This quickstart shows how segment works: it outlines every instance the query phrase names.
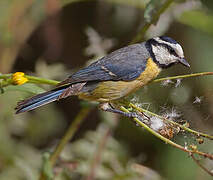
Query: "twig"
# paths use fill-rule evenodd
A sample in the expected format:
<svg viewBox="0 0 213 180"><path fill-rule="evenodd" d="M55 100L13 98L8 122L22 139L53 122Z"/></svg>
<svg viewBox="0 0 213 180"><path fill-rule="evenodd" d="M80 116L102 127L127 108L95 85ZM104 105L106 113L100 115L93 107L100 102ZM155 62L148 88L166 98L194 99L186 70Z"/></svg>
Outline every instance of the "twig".
<svg viewBox="0 0 213 180"><path fill-rule="evenodd" d="M67 143L70 141L73 136L80 126L80 125L85 118L89 113L91 110L91 108L89 107L83 107L75 118L71 125L69 127L62 139L60 141L51 155L49 159L51 167L52 165L52 168L55 164L57 159ZM45 173L41 173L40 180L45 180L46 178L44 174Z"/></svg>
<svg viewBox="0 0 213 180"><path fill-rule="evenodd" d="M132 44L138 42L142 40L145 34L151 25L156 23L162 13L165 12L166 9L172 4L173 0L166 0L166 1L161 7L155 14L152 18L150 22L146 22L142 29L140 31L136 36L131 42Z"/></svg>
<svg viewBox="0 0 213 180"><path fill-rule="evenodd" d="M24 76L30 80L27 82L32 83L46 84L51 85L56 85L60 82L59 81L42 78L40 78L33 76L26 75Z"/></svg>
<svg viewBox="0 0 213 180"><path fill-rule="evenodd" d="M191 156L194 161L195 161L197 165L210 175L213 176L213 172L212 172L202 165L199 160L197 160L194 156L194 154L189 155Z"/></svg>
<svg viewBox="0 0 213 180"><path fill-rule="evenodd" d="M202 76L209 75L213 75L213 72L200 72L202 73L197 73L181 75L177 76L168 77L156 79L152 81L154 83L163 81L168 80L180 79L192 77ZM26 83L32 83L43 84L56 85L60 82L59 81L43 78L38 77L34 76L25 75L24 77L28 78L30 80ZM8 86L10 82L11 83L13 82L11 81L10 81L12 74L0 74L0 79L7 80L9 80L8 83L9 81Z"/></svg>
<svg viewBox="0 0 213 180"><path fill-rule="evenodd" d="M149 132L166 143L167 144L169 144L177 148L190 154L191 155L192 153L197 154L210 159L213 160L213 155L206 153L196 150L190 150L176 143L175 143L167 138L161 135L157 132L153 130L145 124L142 122L137 118L133 118L136 123L147 130ZM120 109L125 112L129 113L130 111L125 108L126 107L120 106Z"/></svg>
<svg viewBox="0 0 213 180"><path fill-rule="evenodd" d="M200 132L193 130L185 126L175 122L159 115L154 113L142 108L138 107L132 103L129 103L129 106L140 112L147 113L153 116L155 116L163 120L179 127L186 131L188 131L190 133L194 134L199 137L200 136L213 140L213 136Z"/></svg>
<svg viewBox="0 0 213 180"><path fill-rule="evenodd" d="M168 77L156 79L151 82L155 82L153 83L158 82L159 82L167 80L181 79L186 78L199 76L212 75L213 75L213 72L203 72L199 73L196 73L183 75Z"/></svg>
<svg viewBox="0 0 213 180"><path fill-rule="evenodd" d="M4 79L11 78L12 74L0 74L0 79Z"/></svg>
<svg viewBox="0 0 213 180"><path fill-rule="evenodd" d="M36 77L34 76L24 75L24 77L26 77L29 81L26 83L32 83L43 84L56 85L60 82L59 81L47 79L45 78ZM12 83L11 79L13 74L0 74L0 79L7 80L9 82L8 85L12 84Z"/></svg>

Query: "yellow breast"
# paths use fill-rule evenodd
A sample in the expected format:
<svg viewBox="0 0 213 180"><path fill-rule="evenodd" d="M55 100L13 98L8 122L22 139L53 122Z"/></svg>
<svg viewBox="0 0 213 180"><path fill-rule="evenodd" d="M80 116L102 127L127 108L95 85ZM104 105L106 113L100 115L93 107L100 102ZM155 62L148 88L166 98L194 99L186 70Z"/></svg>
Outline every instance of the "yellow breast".
<svg viewBox="0 0 213 180"><path fill-rule="evenodd" d="M159 68L157 64L150 58L147 61L147 63L146 68L136 80L138 80L144 85L146 84L153 79L160 73L161 69L162 68Z"/></svg>
<svg viewBox="0 0 213 180"><path fill-rule="evenodd" d="M78 94L80 98L85 99L91 101L105 102L115 100L123 97L135 91L139 88L145 85L159 74L161 70L157 65L150 57L147 61L147 64L145 69L138 78L132 81L107 81L99 83L98 85L92 92Z"/></svg>

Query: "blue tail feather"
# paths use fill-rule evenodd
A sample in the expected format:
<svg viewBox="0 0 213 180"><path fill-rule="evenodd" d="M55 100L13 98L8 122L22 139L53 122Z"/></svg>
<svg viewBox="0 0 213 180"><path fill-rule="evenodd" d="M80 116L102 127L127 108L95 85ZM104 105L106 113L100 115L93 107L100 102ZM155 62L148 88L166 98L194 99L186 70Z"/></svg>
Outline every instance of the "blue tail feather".
<svg viewBox="0 0 213 180"><path fill-rule="evenodd" d="M63 93L64 89L66 89L66 87L64 88L56 89L54 90L39 94L23 101L19 102L17 107L16 108L16 114L32 110L36 108L49 103L57 100L59 96Z"/></svg>

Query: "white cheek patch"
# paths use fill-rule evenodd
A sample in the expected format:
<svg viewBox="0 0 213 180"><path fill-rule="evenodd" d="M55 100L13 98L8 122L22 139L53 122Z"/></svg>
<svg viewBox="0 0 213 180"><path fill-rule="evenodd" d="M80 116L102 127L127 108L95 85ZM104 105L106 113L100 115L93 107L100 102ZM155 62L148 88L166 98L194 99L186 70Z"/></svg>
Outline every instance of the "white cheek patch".
<svg viewBox="0 0 213 180"><path fill-rule="evenodd" d="M155 37L157 38L153 38L159 43L161 43L166 44L174 49L178 56L182 58L184 57L184 53L182 48L178 43L176 44L170 43L162 40L158 37Z"/></svg>
<svg viewBox="0 0 213 180"><path fill-rule="evenodd" d="M184 58L184 53L182 47L178 44L176 44L176 49L175 50L178 56L182 58Z"/></svg>
<svg viewBox="0 0 213 180"><path fill-rule="evenodd" d="M163 65L168 65L174 62L176 62L177 57L176 57L168 52L168 51L165 47L161 46L156 46L152 45L152 50L154 54L157 61L158 62Z"/></svg>

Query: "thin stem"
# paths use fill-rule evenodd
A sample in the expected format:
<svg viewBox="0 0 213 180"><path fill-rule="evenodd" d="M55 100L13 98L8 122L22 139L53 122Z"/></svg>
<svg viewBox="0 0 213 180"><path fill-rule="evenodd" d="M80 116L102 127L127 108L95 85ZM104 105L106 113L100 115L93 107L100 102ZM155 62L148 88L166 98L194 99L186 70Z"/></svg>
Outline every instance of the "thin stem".
<svg viewBox="0 0 213 180"><path fill-rule="evenodd" d="M157 82L160 82L165 80L169 80L180 79L192 77L208 75L213 75L213 72L203 72L199 73L190 74L175 76L162 78L151 81L155 83ZM30 80L29 83L36 83L43 84L56 85L60 82L59 81L42 78L40 78L33 76L26 75L24 76ZM6 74L4 75L0 75L0 79L3 79L8 78L12 75L10 74Z"/></svg>
<svg viewBox="0 0 213 180"><path fill-rule="evenodd" d="M10 79L6 79L0 82L0 88L3 88L7 86L12 84L12 80Z"/></svg>
<svg viewBox="0 0 213 180"><path fill-rule="evenodd" d="M59 81L47 79L33 76L25 75L23 76L25 77L29 80L28 83L32 83L45 84L52 85L56 85L60 82ZM0 79L4 79L5 80L10 79L12 78L12 74L0 74ZM11 83L13 82L11 81L10 81Z"/></svg>
<svg viewBox="0 0 213 180"><path fill-rule="evenodd" d="M5 79L10 78L12 74L0 74L0 79Z"/></svg>
<svg viewBox="0 0 213 180"><path fill-rule="evenodd" d="M177 144L163 136L158 133L150 128L145 124L142 122L137 118L133 118L136 123L147 130L149 132L166 143L167 144L169 144L183 150L187 152L185 148L178 144ZM121 106L120 109L125 112L129 113L130 111L125 108L126 107Z"/></svg>
<svg viewBox="0 0 213 180"><path fill-rule="evenodd" d="M132 41L131 43L135 43L141 41L145 35L145 34L151 25L156 23L162 13L165 12L166 9L170 6L173 1L174 0L166 0L166 1L156 13L152 18L150 22L146 22L146 23L137 35Z"/></svg>
<svg viewBox="0 0 213 180"><path fill-rule="evenodd" d="M49 159L50 163L52 167L55 165L56 161L58 158L60 154L66 145L71 139L80 126L82 122L89 113L91 110L91 108L87 107L83 107L75 118L71 125L69 127L62 139L60 141L51 155ZM44 174L42 173L41 172L40 180L44 180L46 179Z"/></svg>
<svg viewBox="0 0 213 180"><path fill-rule="evenodd" d="M25 75L25 77L29 79L29 82L34 83L45 84L52 85L56 85L60 82L59 81L42 78L40 78L33 76Z"/></svg>
<svg viewBox="0 0 213 180"><path fill-rule="evenodd" d="M163 120L179 127L186 131L188 131L190 133L194 134L198 136L200 136L213 140L213 136L200 132L193 130L185 126L175 122L159 115L154 113L142 108L138 107L135 105L131 103L129 103L129 106L140 112L146 113L151 115L154 116L155 116Z"/></svg>
<svg viewBox="0 0 213 180"><path fill-rule="evenodd" d="M212 160L213 160L213 155L206 153L196 150L190 150L180 145L175 143L167 138L161 135L147 126L147 125L142 122L137 118L133 118L136 123L147 130L149 132L166 143L167 144L169 144L181 150L190 154L191 155L193 153L200 155L204 157L206 157ZM125 112L129 113L130 111L125 108L126 107L120 106L120 109Z"/></svg>
<svg viewBox="0 0 213 180"><path fill-rule="evenodd" d="M202 73L197 73L181 75L177 76L168 77L156 79L152 81L154 83L163 81L168 80L180 79L192 77L201 76L209 75L213 75L213 72L200 72ZM29 79L28 83L46 84L52 85L56 85L61 81L52 80L44 78L37 77L33 76L25 75L25 77ZM2 79L6 80L11 78L12 74L0 74L0 79ZM12 81L7 81L10 82L12 83Z"/></svg>
<svg viewBox="0 0 213 180"><path fill-rule="evenodd" d="M154 83L163 81L168 80L180 79L192 77L200 76L209 75L213 75L213 72L200 72L202 73L197 73L182 75L169 77L161 78L153 80L152 82L154 82Z"/></svg>
<svg viewBox="0 0 213 180"><path fill-rule="evenodd" d="M194 154L191 154L192 159L196 162L197 165L210 175L213 176L213 173L201 164L199 160L197 160L194 156Z"/></svg>

